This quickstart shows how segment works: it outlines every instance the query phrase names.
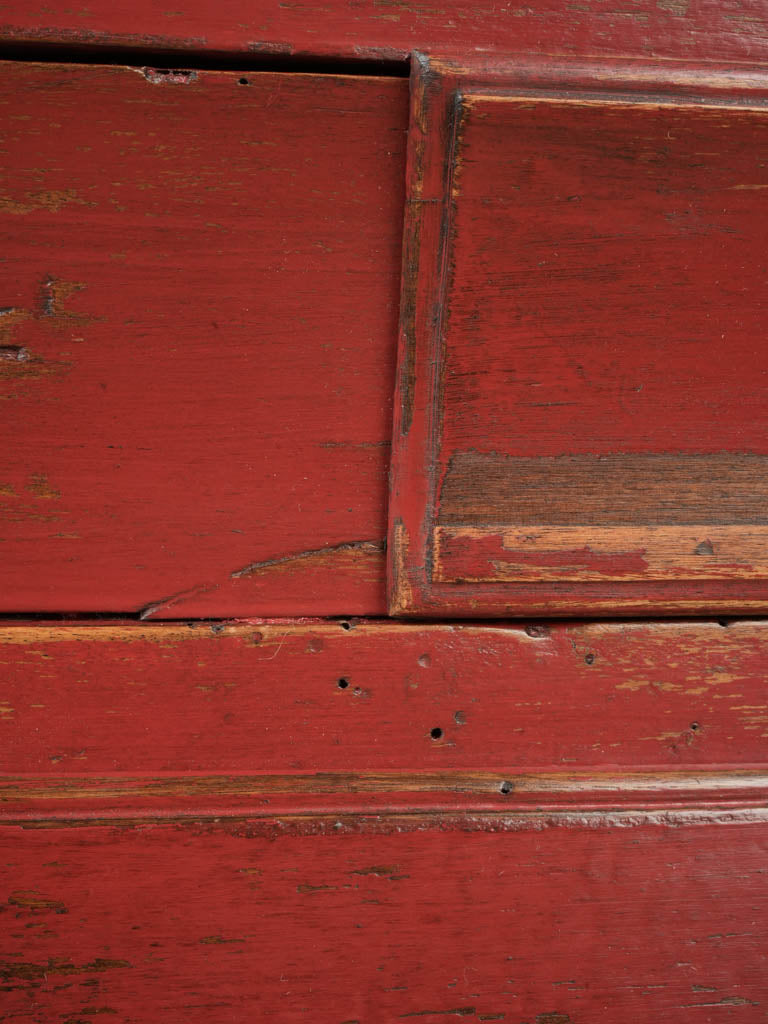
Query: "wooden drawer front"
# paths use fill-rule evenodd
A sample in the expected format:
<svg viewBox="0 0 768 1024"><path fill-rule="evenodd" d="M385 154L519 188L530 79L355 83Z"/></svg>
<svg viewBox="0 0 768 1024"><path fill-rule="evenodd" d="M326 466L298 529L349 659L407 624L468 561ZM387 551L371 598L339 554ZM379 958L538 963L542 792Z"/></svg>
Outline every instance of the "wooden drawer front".
<svg viewBox="0 0 768 1024"><path fill-rule="evenodd" d="M0 470L0 611L104 611L180 615L381 613L384 609L383 555L394 369L408 83L397 79L214 72L169 73L137 68L7 64L0 66L5 171L0 186L0 233L4 261L0 292L0 404L4 439Z"/></svg>
<svg viewBox="0 0 768 1024"><path fill-rule="evenodd" d="M765 1012L767 928L766 626L764 622L500 626L352 623L12 625L0 631L0 1016L29 1021L113 1019L119 1024L257 1019L388 1022L416 1017L438 1023L451 1016L512 1024L675 1023L689 1019L758 1024Z"/></svg>
<svg viewBox="0 0 768 1024"><path fill-rule="evenodd" d="M415 61L409 208L392 518L393 612L483 615L544 611L666 611L768 607L768 355L764 346L768 167L768 109L763 79L679 72L669 81L661 68L525 65L473 72L422 59Z"/></svg>

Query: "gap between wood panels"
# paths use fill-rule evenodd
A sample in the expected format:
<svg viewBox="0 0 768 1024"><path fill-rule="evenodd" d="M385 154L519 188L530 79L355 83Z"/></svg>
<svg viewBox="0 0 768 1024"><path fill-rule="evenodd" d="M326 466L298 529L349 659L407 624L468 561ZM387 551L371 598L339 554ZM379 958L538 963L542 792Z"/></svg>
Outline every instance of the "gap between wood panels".
<svg viewBox="0 0 768 1024"><path fill-rule="evenodd" d="M55 43L15 41L6 40L0 46L0 60L17 62L128 66L180 72L195 70L261 72L322 75L409 78L410 66L407 56L382 55L372 52L370 56L327 58L290 54L277 45L272 50L236 52L210 51L204 53L193 49L143 48L80 43L65 46Z"/></svg>

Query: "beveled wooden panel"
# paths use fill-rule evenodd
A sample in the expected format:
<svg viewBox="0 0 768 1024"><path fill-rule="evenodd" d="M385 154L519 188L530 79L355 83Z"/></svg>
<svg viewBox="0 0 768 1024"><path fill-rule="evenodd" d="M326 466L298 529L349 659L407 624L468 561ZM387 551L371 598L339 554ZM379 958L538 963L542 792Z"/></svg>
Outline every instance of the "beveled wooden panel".
<svg viewBox="0 0 768 1024"><path fill-rule="evenodd" d="M391 515L392 612L399 614L499 615L537 613L759 610L768 607L768 360L762 344L766 274L764 192L768 187L768 115L766 81L748 71L742 77L689 70L670 80L631 64L542 65L538 76L512 62L465 67L419 57L414 63L408 220Z"/></svg>

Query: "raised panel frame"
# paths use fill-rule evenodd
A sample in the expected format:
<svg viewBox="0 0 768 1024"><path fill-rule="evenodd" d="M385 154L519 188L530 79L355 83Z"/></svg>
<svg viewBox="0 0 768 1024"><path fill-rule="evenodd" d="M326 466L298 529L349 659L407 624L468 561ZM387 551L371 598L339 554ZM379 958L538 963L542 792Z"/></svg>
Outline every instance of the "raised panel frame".
<svg viewBox="0 0 768 1024"><path fill-rule="evenodd" d="M586 541L579 522L539 534L527 523L526 540L548 560L562 550L572 554L574 535L588 562L610 559L628 549L645 554L643 570L633 574L623 563L607 573L579 565L546 572L506 565L488 555L478 569L477 553L483 545L506 547L519 533L516 522L439 523L438 496L445 467L440 463L446 353L445 326L447 298L454 283L452 261L458 190L456 186L457 148L468 103L498 99L544 102L721 111L768 113L768 76L758 68L656 62L513 58L472 63L417 54L412 63L410 128L397 386L389 510L389 610L392 615L482 617L601 614L624 615L760 612L768 608L768 522L753 514L761 494L753 492L760 467L744 491L744 522L729 523L726 515L702 531L687 521L636 528L617 525L599 529L598 543ZM716 483L721 490L740 484L728 468ZM705 476L723 470L715 455L704 467ZM672 478L688 472L685 460L670 469Z"/></svg>

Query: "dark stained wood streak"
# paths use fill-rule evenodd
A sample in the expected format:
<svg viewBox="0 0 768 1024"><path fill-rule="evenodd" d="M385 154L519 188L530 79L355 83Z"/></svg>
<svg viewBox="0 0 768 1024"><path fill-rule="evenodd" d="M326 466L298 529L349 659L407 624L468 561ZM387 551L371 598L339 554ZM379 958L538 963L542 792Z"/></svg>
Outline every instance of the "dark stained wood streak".
<svg viewBox="0 0 768 1024"><path fill-rule="evenodd" d="M768 455L740 453L678 454L673 453L539 456L513 456L492 452L458 451L449 461L440 492L437 522L442 525L471 526L511 523L523 525L568 525L582 524L635 526L642 523L689 525L742 523L746 526L768 523Z"/></svg>

